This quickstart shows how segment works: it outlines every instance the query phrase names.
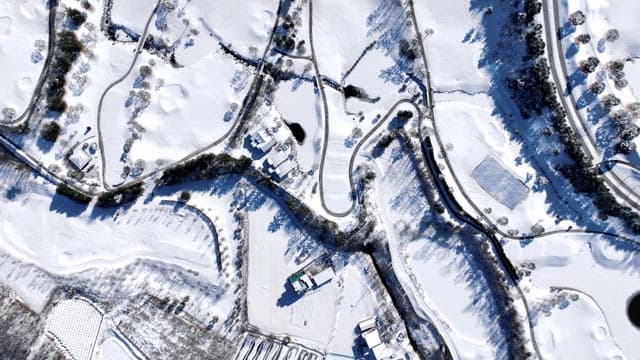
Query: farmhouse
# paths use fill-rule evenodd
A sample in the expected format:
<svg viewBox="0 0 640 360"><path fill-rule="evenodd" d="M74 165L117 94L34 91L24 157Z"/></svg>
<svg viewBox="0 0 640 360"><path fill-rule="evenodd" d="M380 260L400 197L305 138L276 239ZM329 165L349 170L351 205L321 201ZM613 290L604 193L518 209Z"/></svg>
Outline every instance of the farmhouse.
<svg viewBox="0 0 640 360"><path fill-rule="evenodd" d="M250 134L252 146L259 149L263 152L267 152L274 146L276 142L274 138L270 135L266 128L261 127L256 130Z"/></svg>
<svg viewBox="0 0 640 360"><path fill-rule="evenodd" d="M315 289L329 282L333 278L334 274L330 261L326 257L321 257L314 260L310 263L290 276L288 280L295 291L299 294L303 294L312 289Z"/></svg>
<svg viewBox="0 0 640 360"><path fill-rule="evenodd" d="M69 155L69 160L74 167L78 170L82 171L88 164L91 160L91 156L84 150L77 146L70 156Z"/></svg>

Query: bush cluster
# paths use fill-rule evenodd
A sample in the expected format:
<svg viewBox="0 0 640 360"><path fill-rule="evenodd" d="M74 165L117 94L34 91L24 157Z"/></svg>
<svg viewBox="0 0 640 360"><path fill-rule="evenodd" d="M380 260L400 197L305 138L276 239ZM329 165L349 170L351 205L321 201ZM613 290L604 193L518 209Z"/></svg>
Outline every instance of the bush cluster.
<svg viewBox="0 0 640 360"><path fill-rule="evenodd" d="M203 154L182 164L173 167L164 171L159 181L159 185L172 185L191 181L208 180L220 175L233 173L238 174L242 173L250 167L251 163L251 159L243 156L238 159L234 158L227 154Z"/></svg>
<svg viewBox="0 0 640 360"><path fill-rule="evenodd" d="M65 196L78 203L83 204L89 204L92 198L74 189L63 183L61 183L56 189L56 193Z"/></svg>
<svg viewBox="0 0 640 360"><path fill-rule="evenodd" d="M66 75L70 70L74 61L78 58L80 53L83 49L83 45L77 38L74 32L65 30L58 33L56 37L56 43L51 64L49 68L46 91L47 109L53 112L62 113L67 110L67 105L64 100L66 80Z"/></svg>
<svg viewBox="0 0 640 360"><path fill-rule="evenodd" d="M41 129L41 134L42 138L48 141L55 142L57 139L59 135L60 131L60 127L58 123L54 121L51 121L44 124Z"/></svg>
<svg viewBox="0 0 640 360"><path fill-rule="evenodd" d="M116 207L133 201L137 199L144 191L142 183L137 183L131 185L119 188L111 191L107 191L103 193L98 197L96 205L100 207Z"/></svg>

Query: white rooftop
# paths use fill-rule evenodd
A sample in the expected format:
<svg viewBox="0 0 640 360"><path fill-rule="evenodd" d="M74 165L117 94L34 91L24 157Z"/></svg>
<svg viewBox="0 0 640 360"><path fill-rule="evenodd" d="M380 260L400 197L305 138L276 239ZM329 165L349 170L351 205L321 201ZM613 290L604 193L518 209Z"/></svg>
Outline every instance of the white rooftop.
<svg viewBox="0 0 640 360"><path fill-rule="evenodd" d="M282 163L288 159L288 153L284 151L275 151L270 153L267 159L267 163L271 166L275 168L282 164Z"/></svg>
<svg viewBox="0 0 640 360"><path fill-rule="evenodd" d="M316 286L319 286L329 281L333 278L334 274L333 270L329 267L325 269L318 273L313 276L313 280Z"/></svg>
<svg viewBox="0 0 640 360"><path fill-rule="evenodd" d="M265 152L269 150L275 143L275 139L263 128L261 127L254 131L250 134L252 146L259 148L261 151Z"/></svg>
<svg viewBox="0 0 640 360"><path fill-rule="evenodd" d="M375 320L372 316L371 318L366 319L358 323L358 327L361 333L363 333L372 328L375 327Z"/></svg>
<svg viewBox="0 0 640 360"><path fill-rule="evenodd" d="M70 162L79 170L83 170L88 164L91 160L91 156L85 151L80 148L81 147L76 147L76 148L73 152L69 157Z"/></svg>
<svg viewBox="0 0 640 360"><path fill-rule="evenodd" d="M376 360L385 360L390 358L392 352L385 346L386 345L381 343L371 348L373 355Z"/></svg>
<svg viewBox="0 0 640 360"><path fill-rule="evenodd" d="M381 343L381 342L377 329L373 329L363 334L362 335L367 345L370 349L373 349L373 347Z"/></svg>
<svg viewBox="0 0 640 360"><path fill-rule="evenodd" d="M294 162L290 160L287 160L275 169L276 174L281 178L283 178L291 172L295 167L296 166Z"/></svg>

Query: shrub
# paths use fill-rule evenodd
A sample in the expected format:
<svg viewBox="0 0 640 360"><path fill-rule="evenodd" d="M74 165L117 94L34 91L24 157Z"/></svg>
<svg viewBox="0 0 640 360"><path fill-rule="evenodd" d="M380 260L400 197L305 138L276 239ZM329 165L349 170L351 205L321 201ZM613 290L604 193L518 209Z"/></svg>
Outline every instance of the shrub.
<svg viewBox="0 0 640 360"><path fill-rule="evenodd" d="M96 204L100 207L115 207L127 203L131 202L137 199L144 191L141 183L131 185L127 186L115 189L116 190L108 191L103 193L99 196Z"/></svg>
<svg viewBox="0 0 640 360"><path fill-rule="evenodd" d="M76 9L71 8L67 10L67 16L71 24L74 28L77 28L86 22L86 15L80 11Z"/></svg>
<svg viewBox="0 0 640 360"><path fill-rule="evenodd" d="M189 201L191 197L191 196L190 192L186 191L182 191L179 198L180 201L185 203Z"/></svg>
<svg viewBox="0 0 640 360"><path fill-rule="evenodd" d="M60 128L59 124L53 121L46 123L42 126L41 133L42 138L48 141L54 142L56 141L58 137L60 132Z"/></svg>
<svg viewBox="0 0 640 360"><path fill-rule="evenodd" d="M227 154L222 154L218 155L212 154L204 154L178 165L164 171L159 181L159 185L172 185L191 181L208 180L224 174L239 174L245 172L251 165L251 159L243 156L238 159L234 158Z"/></svg>

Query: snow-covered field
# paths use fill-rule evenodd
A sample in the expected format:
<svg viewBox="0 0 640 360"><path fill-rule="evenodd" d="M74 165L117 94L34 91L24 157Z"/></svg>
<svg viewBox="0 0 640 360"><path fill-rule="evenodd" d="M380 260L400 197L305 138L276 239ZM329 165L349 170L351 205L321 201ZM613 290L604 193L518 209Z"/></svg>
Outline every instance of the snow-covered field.
<svg viewBox="0 0 640 360"><path fill-rule="evenodd" d="M429 69L432 75L432 86L436 92L441 91L458 91L462 90L472 94L489 90L489 75L479 68L479 61L483 48L483 43L479 39L482 28L479 24L482 14L470 12L470 3L466 0L453 0L451 1L414 1L416 16L424 40L426 53L429 63Z"/></svg>
<svg viewBox="0 0 640 360"><path fill-rule="evenodd" d="M152 56L145 54L141 55L129 76L106 95L102 111L102 127L105 149L107 184L116 185L123 182L122 175L125 164L136 169L136 162L144 161L144 173L151 171L164 163L176 161L218 140L230 129L237 114L230 110L232 104L240 104L249 88L251 74L243 66L224 55L219 49L211 49L190 65L177 69L166 63L157 61L151 68L152 74L143 79L138 70L141 65L148 64ZM123 146L127 139L133 139L129 154L123 155ZM151 88L147 90L140 86L143 81L150 83ZM131 91L137 91L133 97Z"/></svg>
<svg viewBox="0 0 640 360"><path fill-rule="evenodd" d="M433 319L448 345L453 347L453 351L462 359L497 358L501 344L494 343L492 334L495 330L491 321L491 301L484 292L481 277L471 280L467 276L478 271L459 248L463 248L458 235L449 234L442 228L443 224L431 223L430 208L426 198L422 191L413 165L407 156L403 155L397 142L394 142L376 162L378 175L376 185L382 222L388 238L393 258L394 268L405 289L412 297L418 312Z"/></svg>
<svg viewBox="0 0 640 360"><path fill-rule="evenodd" d="M47 324L47 333L54 338L59 345L71 358L81 360L90 360L92 357L96 340L102 324L102 312L85 299L75 298L77 299L64 300L55 305L49 316Z"/></svg>
<svg viewBox="0 0 640 360"><path fill-rule="evenodd" d="M563 351L558 343L555 350L548 333L550 322L557 321L557 327L550 331L557 335L553 338L566 339L564 332L574 333L576 326L574 322L563 322L561 318L583 319L588 327L579 331L593 332L592 346L582 347L583 342L570 341L563 346L572 346L568 351L581 353L579 358L609 358L619 352L606 335L610 334L620 351L629 359L633 359L640 351L637 340L637 330L628 319L626 313L626 303L629 297L638 291L638 277L640 273L640 259L637 246L606 236L582 234L560 234L536 239L525 246L510 242L505 245L505 251L515 264L534 264L534 270L521 282L521 286L532 289L530 296L536 297L552 288L566 288L577 292L580 298L586 297L584 305L570 303L567 309L552 309L553 318L548 321L540 321L541 328L536 333L546 334L547 350L553 354ZM569 310L569 314L556 316L555 311L561 312ZM577 309L568 309L575 305ZM603 318L607 325L603 326Z"/></svg>
<svg viewBox="0 0 640 360"><path fill-rule="evenodd" d="M624 355L612 339L607 322L597 304L585 294L570 290L563 290L561 297L556 297L556 293L545 289L536 291L539 297L535 298L534 292L530 293L532 299L540 300L540 303L534 305L552 309L536 315L534 331L541 354L545 359L587 359L591 358L622 359Z"/></svg>
<svg viewBox="0 0 640 360"><path fill-rule="evenodd" d="M161 1L157 17L150 28L150 34L161 39L165 44L176 47L176 59L179 64L186 65L192 63L184 55L194 51L199 47L206 47L211 44L216 47L219 43L229 47L241 56L254 60L261 58L269 39L270 34L276 18L276 11L278 7L278 0L247 0L239 2L230 2L223 0L207 1L175 0L165 5Z"/></svg>
<svg viewBox="0 0 640 360"><path fill-rule="evenodd" d="M530 233L533 225L541 225L546 229L565 229L573 223L566 221L559 222L551 215L553 204L548 202L548 195L543 187L536 186L537 174L521 156L522 148L520 144L510 141L510 135L498 117L493 114L494 101L485 94L468 95L461 93L454 94L440 94L436 96L435 118L442 141L447 149L446 153L463 188L473 203L480 208L489 219L503 231L515 229L522 233ZM526 196L511 209L483 189L473 176L474 170L488 157L495 159L499 164L527 187L529 191ZM495 188L498 192L506 190Z"/></svg>
<svg viewBox="0 0 640 360"><path fill-rule="evenodd" d="M49 15L48 6L45 1L37 0L25 0L18 3L7 1L0 3L0 62L2 66L0 97L0 121L16 119L25 112L40 76L48 48L48 21ZM4 113L6 109L12 109L11 117Z"/></svg>
<svg viewBox="0 0 640 360"><path fill-rule="evenodd" d="M297 296L287 284L287 278L307 264L324 253L324 248L309 235L299 230L286 213L271 199L256 193L257 208L249 213L248 219L249 225L248 315L249 323L269 333L287 335L296 341L315 349L323 350L327 347L334 325L335 315L327 316L336 312L337 290L335 279L317 289L310 291L301 297Z"/></svg>
<svg viewBox="0 0 640 360"><path fill-rule="evenodd" d="M99 359L106 360L136 360L137 358L127 349L125 345L116 338L112 337L105 341L102 346L98 355Z"/></svg>
<svg viewBox="0 0 640 360"><path fill-rule="evenodd" d="M305 81L288 81L280 84L274 95L275 99L275 105L278 111L287 122L292 123L299 123L305 132L305 139L303 143L296 146L298 156L297 159L302 171L308 171L318 164L320 152L322 133L322 117L320 100L313 83Z"/></svg>

